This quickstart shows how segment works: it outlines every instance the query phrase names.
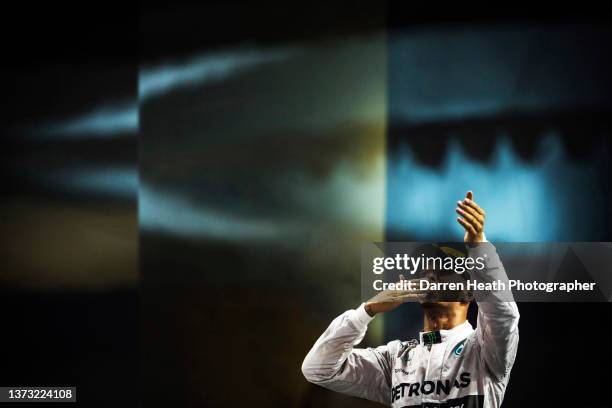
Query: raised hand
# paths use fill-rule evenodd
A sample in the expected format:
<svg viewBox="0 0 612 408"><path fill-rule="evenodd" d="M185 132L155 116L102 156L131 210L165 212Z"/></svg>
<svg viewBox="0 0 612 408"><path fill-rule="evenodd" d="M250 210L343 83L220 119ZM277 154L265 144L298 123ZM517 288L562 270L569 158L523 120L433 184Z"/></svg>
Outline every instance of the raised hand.
<svg viewBox="0 0 612 408"><path fill-rule="evenodd" d="M468 191L465 198L461 201L457 202L456 212L461 216L457 218L458 223L465 229L464 242L469 243L476 243L484 241L484 227L486 215L485 211L473 200L473 195L472 191Z"/></svg>

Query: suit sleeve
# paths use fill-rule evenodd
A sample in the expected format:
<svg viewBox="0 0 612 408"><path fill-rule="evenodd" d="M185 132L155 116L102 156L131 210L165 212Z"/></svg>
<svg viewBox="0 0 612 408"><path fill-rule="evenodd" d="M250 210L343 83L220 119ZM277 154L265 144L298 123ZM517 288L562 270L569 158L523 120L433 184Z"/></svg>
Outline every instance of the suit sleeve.
<svg viewBox="0 0 612 408"><path fill-rule="evenodd" d="M353 348L364 339L368 324L372 319L362 305L357 309L348 311L334 319L325 332L321 335L307 355L302 365L302 372L306 379L310 382L341 393L387 404L391 403L391 370L392 366L391 353L388 345L372 348Z"/></svg>
<svg viewBox="0 0 612 408"><path fill-rule="evenodd" d="M485 267L482 271L473 270L473 278L479 282L490 283L496 281L505 282L505 290L481 292L475 294L479 309L477 321L476 337L480 346L482 359L489 370L498 381L506 379L509 375L515 359L518 346L519 336L518 324L520 315L518 309L508 285L508 280L505 270L495 247L490 242L484 242L472 247L468 247L469 256L473 258L484 257L485 261Z"/></svg>

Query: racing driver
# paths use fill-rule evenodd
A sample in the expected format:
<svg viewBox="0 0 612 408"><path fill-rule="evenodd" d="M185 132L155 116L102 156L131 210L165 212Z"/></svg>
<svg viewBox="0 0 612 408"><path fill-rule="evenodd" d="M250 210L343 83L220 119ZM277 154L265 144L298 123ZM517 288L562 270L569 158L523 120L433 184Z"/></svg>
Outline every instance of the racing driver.
<svg viewBox="0 0 612 408"><path fill-rule="evenodd" d="M369 323L377 314L391 311L403 303L404 297L381 298L377 296L354 310L350 310L337 317L315 343L302 364L302 372L308 381L338 392L383 403L395 407L499 407L502 402L516 354L519 336L518 326L519 314L516 304L511 297L504 297L489 291L486 297L477 297L478 314L476 330L467 320L467 311L473 296L460 297L455 301L443 301L429 295L417 294L424 313L424 326L418 340L404 341L396 340L375 348L354 348L364 337ZM457 202L458 223L465 229L464 239L469 257L484 256L486 267L471 276L485 281L495 278L507 278L502 264L493 245L487 242L484 234L485 212L473 199L473 195L470 190L464 199Z"/></svg>

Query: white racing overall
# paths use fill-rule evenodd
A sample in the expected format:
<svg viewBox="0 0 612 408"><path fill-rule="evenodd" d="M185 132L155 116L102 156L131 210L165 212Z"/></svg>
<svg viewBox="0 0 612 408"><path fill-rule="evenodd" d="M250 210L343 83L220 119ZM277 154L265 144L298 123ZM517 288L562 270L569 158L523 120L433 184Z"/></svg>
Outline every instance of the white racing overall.
<svg viewBox="0 0 612 408"><path fill-rule="evenodd" d="M338 392L383 403L395 407L499 407L502 402L516 354L519 336L518 326L519 314L515 301L478 301L479 310L476 329L467 321L451 329L419 334L420 339L404 342L396 340L375 348L353 348L363 340L369 322L373 319L366 312L363 304L355 310L350 310L337 317L317 341L304 360L301 370L308 381ZM488 281L498 277L507 278L502 264L492 243L484 243L475 248L468 248L469 256L481 256L486 252L486 268L481 272Z"/></svg>

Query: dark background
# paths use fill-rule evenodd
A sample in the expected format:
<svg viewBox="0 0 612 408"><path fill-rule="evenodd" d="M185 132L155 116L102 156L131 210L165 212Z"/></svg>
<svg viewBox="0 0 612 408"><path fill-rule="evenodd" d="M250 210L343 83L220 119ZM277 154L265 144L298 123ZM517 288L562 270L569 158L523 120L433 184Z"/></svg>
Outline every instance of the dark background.
<svg viewBox="0 0 612 408"><path fill-rule="evenodd" d="M136 99L137 79L137 6L118 2L77 4L70 2L12 3L3 8L0 41L3 55L1 73L0 173L3 181L0 217L0 308L3 319L0 382L3 386L77 386L77 406L136 406L139 400L137 217L137 190L125 190L120 194L103 182L105 171L116 167L137 169L137 139L135 131L126 130L102 136L87 128L65 135L60 132L43 132L39 127L72 120L115 100ZM81 174L93 174L94 178L79 180Z"/></svg>
<svg viewBox="0 0 612 408"><path fill-rule="evenodd" d="M366 406L371 404L329 392L304 381L299 368L305 353L333 317L359 303L358 243L366 239L433 239L427 229L394 230L397 201L387 199L383 217L377 225L359 224L370 213L360 207L345 220L347 202L369 203L353 191L366 176L356 175L357 184L333 184L321 193L316 186L332 180L339 163L353 163L366 174L375 165L372 151L387 154L386 168L392 170L394 154L408 145L416 155L418 168L440 168L452 140L458 140L473 161L487 163L497 146L499 131L506 131L519 163L538 165L537 152L543 129L553 128L569 156L567 165L591 163L595 154L609 155L609 100L600 96L609 94L609 16L600 13L563 15L525 16L366 3L296 4L285 7L221 2L170 6L112 4L27 6L6 10L1 39L5 61L2 70L2 236L1 306L5 319L2 385L76 385L81 406L220 406L244 403L267 406ZM383 133L377 119L357 116L314 130L305 125L337 106L349 106L357 93L344 98L345 89L359 89L363 78L386 84L387 112L392 111L402 87L393 88L394 55L383 53L395 33L454 32L465 27L481 34L500 27L518 31L535 27L545 32L565 31L570 38L587 38L577 44L555 43L563 56L576 52L582 70L561 80L580 96L584 78L596 90L590 104L565 104L561 108L432 119L417 125L387 116ZM605 332L608 304L521 304L521 345L503 406L606 406L605 385L608 356ZM141 135L128 126L101 135L90 128L62 137L61 132L41 132L39 126L71 120L99 107L136 102L138 69L199 55L254 48L266 49L288 45L308 49L297 62L268 67L226 81L180 89L141 105ZM137 193L132 182L138 163L141 181L168 193L168 197L187 197L201 215L212 208L237 217L219 225L204 217L192 220L208 234L142 228L138 239ZM610 241L608 169L599 161L575 177L592 181L590 193L572 197L572 182L553 199L569 204L560 211L578 211L581 228L558 229L542 240ZM374 328L370 344L398 337L411 338L420 323L419 311L406 305L385 318L385 326ZM268 235L257 220L298 226L286 235ZM563 30L568 26L600 27L594 32ZM214 130L237 123L239 130L218 135ZM402 187L386 178L386 194ZM585 343L585 330L602 332ZM162 212L171 225L178 213ZM330 283L340 284L340 294L328 287ZM372 71L362 67L372 57ZM237 222L244 227L230 234Z"/></svg>
<svg viewBox="0 0 612 408"><path fill-rule="evenodd" d="M254 405L329 406L371 405L305 383L299 370L302 358L333 317L358 304L359 240L420 240L458 238L459 232L453 228L453 204L470 187L490 213L490 239L514 241L610 240L609 210L610 32L606 15L491 16L440 9L426 12L417 8L363 4L326 6L297 6L287 10L254 6L174 7L144 15L140 32L145 59L150 65L192 55L218 55L242 48L264 51L285 46L299 48L305 55L235 72L215 81L195 83L142 103L141 183L159 194L141 197L141 206L166 196L188 198L190 205L172 207L201 228L187 226L169 211L155 213L176 222L172 228L141 228L143 300L143 335L154 340L143 345L144 380L155 390L166 384L180 392L150 394L150 403L186 405L230 405L248 401ZM608 404L596 390L605 387L607 356L595 364L581 353L606 347L602 336L583 346L579 332L588 327L600 327L607 304L557 304L521 304L521 345L503 406L602 406ZM379 205L376 193L366 198L355 192L369 187L367 176L346 177L343 165L370 172L380 151L386 156L384 219L378 229L361 223L370 213L362 207ZM384 326L371 327L366 344L414 337L421 323L420 311L407 304L384 318ZM367 102L386 103L386 129L381 134ZM214 210L223 217L227 234L215 234L217 225L202 215ZM508 167L495 168L495 157L501 152L510 156ZM455 154L464 160L446 173L445 162ZM405 150L412 154L407 173L400 173ZM285 219L297 224L296 230L274 229ZM401 60L403 49L417 54L414 60ZM564 155L550 156L549 139ZM371 90L382 83L387 88L383 97ZM252 226L255 219L272 230L259 231ZM320 128L309 128L307 120L324 122ZM401 116L403 105L413 109L414 115ZM303 196L315 196L318 205L303 200ZM387 63L382 69L375 63L381 56ZM357 115L344 112L351 103ZM337 65L336 58L353 61ZM330 216L329 208L344 213ZM409 197L420 198L411 206Z"/></svg>

